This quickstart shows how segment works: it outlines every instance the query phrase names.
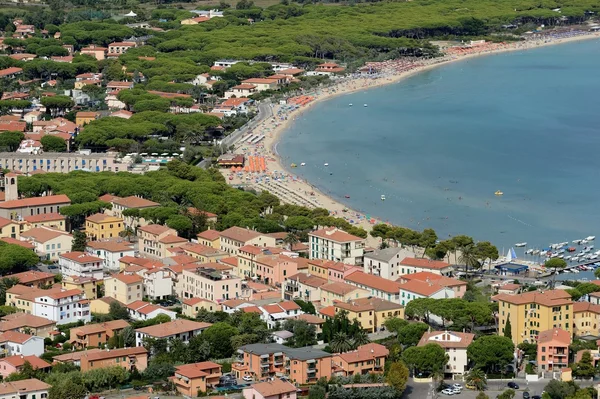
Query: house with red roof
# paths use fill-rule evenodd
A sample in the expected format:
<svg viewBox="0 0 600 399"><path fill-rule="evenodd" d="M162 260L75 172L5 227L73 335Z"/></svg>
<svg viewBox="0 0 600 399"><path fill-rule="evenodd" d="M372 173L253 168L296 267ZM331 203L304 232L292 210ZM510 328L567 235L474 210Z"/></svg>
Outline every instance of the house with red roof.
<svg viewBox="0 0 600 399"><path fill-rule="evenodd" d="M301 309L300 306L293 301L283 301L281 302L267 305L259 306L259 308L262 314L261 319L266 322L270 329L274 328L276 323L283 323L287 319L294 318L304 313Z"/></svg>
<svg viewBox="0 0 600 399"><path fill-rule="evenodd" d="M441 346L449 355L449 360L446 365L444 372L449 374L458 375L462 375L468 371L467 347L473 342L475 335L470 333L447 331L428 331L423 334L417 346L424 346L433 343Z"/></svg>
<svg viewBox="0 0 600 399"><path fill-rule="evenodd" d="M143 346L144 338L152 338L159 339L163 338L168 340L172 338L176 338L187 344L192 337L200 334L212 325L212 323L200 322L184 319L176 319L170 322L155 325L136 329L136 346Z"/></svg>
<svg viewBox="0 0 600 399"><path fill-rule="evenodd" d="M33 335L27 334L17 331L7 331L0 334L0 351L8 356L16 355L29 356L40 356L45 352L44 342L44 338Z"/></svg>
<svg viewBox="0 0 600 399"><path fill-rule="evenodd" d="M197 234L198 243L210 247L217 249L220 249L220 233L215 230L210 229L205 231L204 231Z"/></svg>
<svg viewBox="0 0 600 399"><path fill-rule="evenodd" d="M19 217L23 219L28 216L52 213L59 213L61 207L71 205L71 201L65 194L61 194L57 195L53 195L20 199L0 202L0 216L9 219L15 219Z"/></svg>
<svg viewBox="0 0 600 399"><path fill-rule="evenodd" d="M74 252L63 253L59 257L59 264L60 270L63 276L88 277L100 280L104 278L103 269L104 263L102 259L85 252L74 251Z"/></svg>
<svg viewBox="0 0 600 399"><path fill-rule="evenodd" d="M432 260L425 258L404 257L400 263L400 267L406 270L401 274L408 274L426 271L446 276L450 275L454 270L453 266L446 262L442 261Z"/></svg>
<svg viewBox="0 0 600 399"><path fill-rule="evenodd" d="M176 367L174 376L168 378L175 386L178 392L187 397L196 397L201 393L205 393L209 387L212 388L219 384L221 375L221 365L210 361L182 365Z"/></svg>
<svg viewBox="0 0 600 399"><path fill-rule="evenodd" d="M354 265L362 266L364 262L364 257L365 239L349 234L342 230L335 227L330 227L313 231L308 233L310 250L309 255L309 259L320 259L336 261Z"/></svg>
<svg viewBox="0 0 600 399"><path fill-rule="evenodd" d="M78 289L61 290L52 290L48 291L42 290L36 294L32 306L32 314L36 316L44 317L57 323L57 325L72 323L82 321L86 323L91 321L90 302L82 291Z"/></svg>
<svg viewBox="0 0 600 399"><path fill-rule="evenodd" d="M34 246L35 252L43 259L57 261L61 254L71 251L73 236L61 230L53 229L46 227L40 227L38 228L33 228L21 233L21 240Z"/></svg>
<svg viewBox="0 0 600 399"><path fill-rule="evenodd" d="M399 284L400 300L400 304L407 305L411 300L425 298L441 299L448 298L455 298L455 291L450 287L441 285L434 281L410 280L402 284Z"/></svg>
<svg viewBox="0 0 600 399"><path fill-rule="evenodd" d="M85 251L103 260L103 267L112 272L116 272L120 271L120 259L121 259L127 256L133 257L135 254L135 250L133 244L123 239L122 241L88 241Z"/></svg>
<svg viewBox="0 0 600 399"><path fill-rule="evenodd" d="M382 374L384 369L385 362L389 353L388 349L384 346L376 343L371 343L360 346L352 351L334 354L332 358L333 368L336 376L345 376L369 374Z"/></svg>
<svg viewBox="0 0 600 399"><path fill-rule="evenodd" d="M136 274L130 274L120 273L113 275L109 278L105 280L105 296L113 298L124 304L129 304L143 299L143 278Z"/></svg>
<svg viewBox="0 0 600 399"><path fill-rule="evenodd" d="M427 271L423 272L419 272L411 274L407 274L399 277L396 281L402 284L412 281L419 281L429 283L434 283L441 286L451 288L454 292L454 298L462 298L466 292L468 282L444 276Z"/></svg>
<svg viewBox="0 0 600 399"><path fill-rule="evenodd" d="M142 256L161 259L170 256L166 249L176 248L188 243L188 240L177 235L177 231L166 226L155 224L144 226L138 228L139 246L139 254Z"/></svg>
<svg viewBox="0 0 600 399"><path fill-rule="evenodd" d="M26 361L31 365L34 370L39 370L46 371L51 368L51 364L50 364L36 356L32 355L27 356L19 355L13 355L0 359L0 375L5 378L13 373L17 373L21 371Z"/></svg>
<svg viewBox="0 0 600 399"><path fill-rule="evenodd" d="M131 319L138 321L143 321L151 319L161 314L168 316L172 320L176 320L176 313L161 306L142 301L135 301L127 305L127 308L130 315Z"/></svg>

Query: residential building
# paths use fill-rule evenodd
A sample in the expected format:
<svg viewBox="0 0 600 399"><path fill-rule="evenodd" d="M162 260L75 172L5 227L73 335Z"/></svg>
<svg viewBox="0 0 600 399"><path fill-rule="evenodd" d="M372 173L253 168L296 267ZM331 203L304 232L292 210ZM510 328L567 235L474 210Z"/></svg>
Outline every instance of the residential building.
<svg viewBox="0 0 600 399"><path fill-rule="evenodd" d="M593 293L588 294L589 299L588 297L589 302L596 305L600 305L600 292L591 292Z"/></svg>
<svg viewBox="0 0 600 399"><path fill-rule="evenodd" d="M261 319L267 323L268 327L272 329L278 323L282 323L288 319L294 318L304 313L301 309L300 306L293 301L283 301L278 303L261 306L259 308L261 312Z"/></svg>
<svg viewBox="0 0 600 399"><path fill-rule="evenodd" d="M346 68L342 67L336 63L328 62L327 63L323 63L318 65L315 69L315 72L318 74L328 75L336 73L340 73L344 71L345 69Z"/></svg>
<svg viewBox="0 0 600 399"><path fill-rule="evenodd" d="M322 332L322 327L326 320L316 315L306 313L300 315L296 317L296 319L305 321L308 324L314 326L317 334L321 334Z"/></svg>
<svg viewBox="0 0 600 399"><path fill-rule="evenodd" d="M119 274L113 275L105 280L105 296L113 298L124 304L129 304L136 301L141 301L143 298L143 278L136 274L131 275L120 273Z"/></svg>
<svg viewBox="0 0 600 399"><path fill-rule="evenodd" d="M345 279L346 283L368 291L370 296L371 296L389 301L400 304L400 283L373 275L367 274L361 271L357 271L349 275Z"/></svg>
<svg viewBox="0 0 600 399"><path fill-rule="evenodd" d="M425 271L446 276L450 275L455 269L448 263L441 261L437 261L424 258L405 257L400 263L399 267L400 269L400 275L422 272L426 272Z"/></svg>
<svg viewBox="0 0 600 399"><path fill-rule="evenodd" d="M271 78L251 78L242 81L241 83L244 84L254 85L259 93L260 92L268 90L277 90L279 87L279 80Z"/></svg>
<svg viewBox="0 0 600 399"><path fill-rule="evenodd" d="M93 300L97 298L98 290L98 284L100 280L94 278L88 277L67 276L63 276L61 283L63 289L68 290L77 289L82 291L85 295L86 299Z"/></svg>
<svg viewBox="0 0 600 399"><path fill-rule="evenodd" d="M297 399L297 387L288 382L278 379L272 379L274 380L253 384L248 388L244 388L242 395L243 395L243 399Z"/></svg>
<svg viewBox="0 0 600 399"><path fill-rule="evenodd" d="M221 251L220 249L207 246L203 245L204 244L188 243L187 239L183 246L177 247L184 251L185 254L203 263L216 262L221 259L229 256L228 252Z"/></svg>
<svg viewBox="0 0 600 399"><path fill-rule="evenodd" d="M124 222L122 218L117 217L101 213L96 213L96 214L86 217L85 224L85 234L89 240L101 240L107 238L119 237L119 233L124 230Z"/></svg>
<svg viewBox="0 0 600 399"><path fill-rule="evenodd" d="M19 284L24 285L30 287L42 288L53 284L55 275L51 273L49 273L33 270L3 276L3 278L17 279Z"/></svg>
<svg viewBox="0 0 600 399"><path fill-rule="evenodd" d="M100 114L96 112L93 112L81 111L76 113L76 121L75 123L80 126L83 126L99 118Z"/></svg>
<svg viewBox="0 0 600 399"><path fill-rule="evenodd" d="M70 199L64 194L54 195L11 200L9 201L0 202L0 217L15 220L24 220L25 217L30 216L51 213L58 213L60 209L65 206L71 205ZM0 166L4 163L0 161Z"/></svg>
<svg viewBox="0 0 600 399"><path fill-rule="evenodd" d="M448 362L446 365L444 372L448 374L461 375L468 371L467 347L472 343L475 336L474 334L449 331L429 331L424 333L417 346L423 346L432 343L440 345L446 352L448 356Z"/></svg>
<svg viewBox="0 0 600 399"><path fill-rule="evenodd" d="M425 298L442 299L453 298L455 297L455 293L453 289L430 281L410 280L403 284L400 284L400 304L407 305L411 300L416 299Z"/></svg>
<svg viewBox="0 0 600 399"><path fill-rule="evenodd" d="M234 86L228 91L224 93L224 98L228 99L229 98L233 97L246 98L255 94L259 92L256 85L247 83L243 83L238 85ZM0 72L0 78L1 76L1 71Z"/></svg>
<svg viewBox="0 0 600 399"><path fill-rule="evenodd" d="M200 298L189 298L182 301L182 313L183 315L191 318L195 318L200 310L204 309L209 312L221 311L222 308L221 305L215 302Z"/></svg>
<svg viewBox="0 0 600 399"><path fill-rule="evenodd" d="M20 235L20 224L16 221L1 217L0 218L0 238L6 238L19 239ZM0 193L1 195L5 193Z"/></svg>
<svg viewBox="0 0 600 399"><path fill-rule="evenodd" d="M16 284L8 289L6 292L6 297L5 301L6 305L15 307L21 311L29 314L33 314L33 305L36 295L41 292L56 292L57 290L53 287L46 291L35 287L28 287L20 284Z"/></svg>
<svg viewBox="0 0 600 399"><path fill-rule="evenodd" d="M517 345L523 342L535 343L540 332L555 328L560 328L572 332L571 324L573 323L573 302L569 293L563 290L550 290L542 292L535 291L512 295L502 294L496 295L492 299L498 301L499 333L503 333L508 319L510 318L513 342Z"/></svg>
<svg viewBox="0 0 600 399"><path fill-rule="evenodd" d="M333 354L332 360L334 373L337 375L345 376L371 374L383 374L385 362L389 353L388 349L384 346L376 343L371 343L359 346L357 349L349 352Z"/></svg>
<svg viewBox="0 0 600 399"><path fill-rule="evenodd" d="M510 294L512 295L520 293L521 289L521 284L508 283L506 284L502 284L497 287L497 293L500 294Z"/></svg>
<svg viewBox="0 0 600 399"><path fill-rule="evenodd" d="M127 170L128 164L120 162L117 158L118 154L113 152L101 153L55 153L45 152L37 155L8 152L0 152L0 164L3 168L22 172L23 173L31 173L41 171L56 173L69 173L75 170L82 170L94 172L109 171L117 172ZM28 207L22 214L23 217L32 215ZM54 211L48 212L49 213L57 212L55 203L53 206ZM40 201L51 196L38 198ZM57 204L61 206L71 205L69 204ZM0 216L3 216L1 208L0 210ZM29 198L26 200L31 200L35 198ZM47 206L48 210L51 208Z"/></svg>
<svg viewBox="0 0 600 399"><path fill-rule="evenodd" d="M82 326L75 327L70 329L70 343L77 349L83 349L91 347L99 347L108 343L109 339L119 334L122 330L130 325L127 321L118 319L102 323L93 324L89 324Z"/></svg>
<svg viewBox="0 0 600 399"><path fill-rule="evenodd" d="M172 296L174 292L173 281L171 274L167 269L159 267L143 270L139 272L143 279L144 288L144 292L147 297L153 300L160 300Z"/></svg>
<svg viewBox="0 0 600 399"><path fill-rule="evenodd" d="M10 374L17 373L22 370L23 366L25 362L29 362L34 370L40 370L45 371L50 369L51 365L45 361L36 356L32 355L27 356L19 355L7 356L9 357L0 358L0 375L4 378L8 377Z"/></svg>
<svg viewBox="0 0 600 399"><path fill-rule="evenodd" d="M28 223L26 229L44 227L46 227L64 231L66 230L66 217L57 213L49 213L31 216L27 216L23 219Z"/></svg>
<svg viewBox="0 0 600 399"><path fill-rule="evenodd" d="M135 257L135 250L132 243L125 241L88 241L86 248L87 252L102 259L103 263L103 268L110 272L116 272L120 271L120 259L126 256Z"/></svg>
<svg viewBox="0 0 600 399"><path fill-rule="evenodd" d="M312 347L292 348L279 344L273 343L271 344L252 344L243 346L238 349L239 356L238 361L232 364L232 372L238 379L248 376L260 380L270 377L285 375L294 383L301 384L314 383L323 377L329 379L332 374L332 354Z"/></svg>
<svg viewBox="0 0 600 399"><path fill-rule="evenodd" d="M279 344L286 344L289 339L290 339L295 335L291 332L286 330L281 330L279 331L275 331L270 334L271 340Z"/></svg>
<svg viewBox="0 0 600 399"><path fill-rule="evenodd" d="M131 319L138 321L143 321L155 318L156 317L161 314L166 315L172 320L176 319L176 312L172 311L160 306L146 302L139 300L141 301L136 301L127 305L127 308Z"/></svg>
<svg viewBox="0 0 600 399"><path fill-rule="evenodd" d="M359 237L347 233L334 227L314 231L309 233L309 259L320 259L337 261L353 265L363 266L364 261L364 254L365 240Z"/></svg>
<svg viewBox="0 0 600 399"><path fill-rule="evenodd" d="M404 318L404 307L396 303L373 297L355 299L345 302L334 302L335 314L343 310L348 312L348 319L351 320L357 319L362 329L366 330L367 332L372 333L383 330L384 324L387 319L395 317L402 319Z"/></svg>
<svg viewBox="0 0 600 399"><path fill-rule="evenodd" d="M589 303L591 302L575 302L573 305L573 328L572 332L576 337L587 336L592 336L597 337L600 333L600 305Z"/></svg>
<svg viewBox="0 0 600 399"><path fill-rule="evenodd" d="M135 42L113 42L108 45L108 56L114 55L118 55L122 54L126 52L130 49L138 46Z"/></svg>
<svg viewBox="0 0 600 399"><path fill-rule="evenodd" d="M111 202L113 205L111 212L114 216L124 219L125 226L133 227L137 227L137 224L142 222L140 220L136 220L136 218L130 217L124 217L122 213L127 209L139 209L139 210L158 207L160 204L146 199L134 196L131 196L123 198L117 197L113 197Z"/></svg>
<svg viewBox="0 0 600 399"><path fill-rule="evenodd" d="M60 255L71 251L71 248L73 237L64 231L43 227L31 229L22 233L21 234L21 240L26 242L34 246L37 255L46 260L58 261Z"/></svg>
<svg viewBox="0 0 600 399"><path fill-rule="evenodd" d="M196 397L203 393L207 392L208 388L215 388L220 382L220 378L222 374L221 369L222 365L209 361L183 365L175 367L175 375L169 378L179 393L187 397Z"/></svg>
<svg viewBox="0 0 600 399"><path fill-rule="evenodd" d="M0 352L6 356L11 356L15 355L24 356L40 356L45 352L44 342L44 338L33 335L31 335L16 331L7 331L0 334Z"/></svg>
<svg viewBox="0 0 600 399"><path fill-rule="evenodd" d="M72 364L76 366L76 367L80 367L81 363L81 358L89 354L103 352L103 349L95 348L90 348L92 349L87 349L83 351L78 351L67 353L61 355L53 356L53 363Z"/></svg>
<svg viewBox="0 0 600 399"><path fill-rule="evenodd" d="M73 252L64 253L59 256L59 263L61 274L65 276L86 277L97 279L101 279L104 277L103 270L103 261L102 259L84 252L75 251Z"/></svg>
<svg viewBox="0 0 600 399"><path fill-rule="evenodd" d="M35 378L1 383L0 385L0 399L48 399L48 391L52 387L48 384Z"/></svg>
<svg viewBox="0 0 600 399"><path fill-rule="evenodd" d="M237 298L241 296L241 291L242 281L239 277L235 276L224 270L219 270L221 265L217 264L203 264L194 269L188 270L183 270L182 277L180 282L181 290L177 295L181 298L198 298L205 299L219 303L224 300Z"/></svg>
<svg viewBox="0 0 600 399"><path fill-rule="evenodd" d="M286 277L297 273L297 263L291 258L280 254L278 255L266 255L257 257L255 270L257 279L269 285L280 287L283 283Z"/></svg>
<svg viewBox="0 0 600 399"><path fill-rule="evenodd" d="M39 337L44 338L50 337L51 333L56 330L56 322L42 317L35 316L30 314L20 312L4 316L0 322L0 332L15 331L32 334Z"/></svg>
<svg viewBox="0 0 600 399"><path fill-rule="evenodd" d="M108 49L104 47L98 47L94 45L90 45L89 47L85 47L80 50L81 54L86 54L91 56L95 58L100 61L105 59L106 53Z"/></svg>
<svg viewBox="0 0 600 399"><path fill-rule="evenodd" d="M307 272L312 275L328 280L330 282L344 282L347 276L357 271L362 271L363 269L357 266L350 265L340 262L318 259L313 260L307 260L308 268Z"/></svg>
<svg viewBox="0 0 600 399"><path fill-rule="evenodd" d="M319 302L321 299L321 292L320 288L328 283L327 280L316 276L303 273L298 273L287 278L282 286L283 299L288 300L300 299L309 302Z"/></svg>
<svg viewBox="0 0 600 399"><path fill-rule="evenodd" d="M15 79L18 75L22 74L23 70L21 68L15 67L11 67L4 69L0 70L0 78L4 78Z"/></svg>
<svg viewBox="0 0 600 399"><path fill-rule="evenodd" d="M235 256L238 260L236 274L242 278L255 278L257 269L256 262L257 258L261 256L273 254L274 247L261 247L253 245L245 245L238 248Z"/></svg>
<svg viewBox="0 0 600 399"><path fill-rule="evenodd" d="M152 258L157 258L162 259L171 255L167 253L167 249L179 247L189 242L187 239L177 236L177 231L168 227L161 225L152 224L138 228L139 244L139 251L140 255Z"/></svg>
<svg viewBox="0 0 600 399"><path fill-rule="evenodd" d="M552 329L541 331L538 337L537 344L537 362L538 370L543 372L547 371L550 372L559 370L568 367L569 359L569 346L571 343L571 332L559 328L552 328Z"/></svg>
<svg viewBox="0 0 600 399"><path fill-rule="evenodd" d="M220 249L232 255L237 255L240 248L246 245L250 245L260 247L274 247L276 239L264 234L245 228L235 226L220 232Z"/></svg>
<svg viewBox="0 0 600 399"><path fill-rule="evenodd" d="M90 322L91 316L89 300L85 299L83 292L79 290L70 290L62 291L43 293L38 293L33 304L33 309L32 314L55 321L58 325L79 322L77 321Z"/></svg>
<svg viewBox="0 0 600 399"><path fill-rule="evenodd" d="M128 371L135 371L142 372L147 368L148 362L148 351L142 346L137 347L124 348L100 351L101 352L85 352L83 356L80 359L80 367L82 372L86 372L92 370L102 368L119 366Z"/></svg>
<svg viewBox="0 0 600 399"><path fill-rule="evenodd" d="M404 274L400 265L401 260L407 257L413 257L415 256L413 252L405 248L395 247L387 247L389 248L375 250L364 255L364 273L371 274L390 280L396 280L400 275Z"/></svg>
<svg viewBox="0 0 600 399"><path fill-rule="evenodd" d="M443 276L442 275L430 272L416 272L418 273L409 274L400 276L396 281L402 284L415 280L427 283L435 284L449 288L454 292L454 298L462 298L466 292L468 282Z"/></svg>
<svg viewBox="0 0 600 399"><path fill-rule="evenodd" d="M215 230L207 230L197 234L198 243L199 243L208 247L211 247L215 249L220 249L220 233Z"/></svg>
<svg viewBox="0 0 600 399"><path fill-rule="evenodd" d="M336 301L343 302L360 298L366 297L370 294L368 291L349 284L338 282L333 282L320 286L321 296L321 306L332 306Z"/></svg>
<svg viewBox="0 0 600 399"><path fill-rule="evenodd" d="M136 330L136 346L142 346L144 338L154 338L158 339L162 338L169 339L179 339L186 343L194 336L199 335L204 330L212 325L211 323L197 322L185 319L177 319L170 322L137 329Z"/></svg>

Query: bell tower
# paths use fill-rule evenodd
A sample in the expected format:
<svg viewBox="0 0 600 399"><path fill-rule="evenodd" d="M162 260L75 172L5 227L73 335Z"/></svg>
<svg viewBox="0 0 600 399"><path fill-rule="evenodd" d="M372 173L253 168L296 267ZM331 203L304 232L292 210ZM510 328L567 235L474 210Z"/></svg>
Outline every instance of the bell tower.
<svg viewBox="0 0 600 399"><path fill-rule="evenodd" d="M13 173L9 173L4 175L0 174L0 179L2 179L3 186L5 195L5 201L10 201L18 199L18 186L17 175Z"/></svg>

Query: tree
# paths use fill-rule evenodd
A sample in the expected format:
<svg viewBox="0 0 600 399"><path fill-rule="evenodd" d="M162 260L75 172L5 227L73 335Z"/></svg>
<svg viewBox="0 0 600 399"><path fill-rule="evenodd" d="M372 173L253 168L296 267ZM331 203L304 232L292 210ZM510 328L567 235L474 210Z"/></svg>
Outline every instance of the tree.
<svg viewBox="0 0 600 399"><path fill-rule="evenodd" d="M544 389L545 393L552 399L563 399L568 397L574 395L579 388L573 381L565 382L553 379L548 383Z"/></svg>
<svg viewBox="0 0 600 399"><path fill-rule="evenodd" d="M354 334L353 339L352 337L353 342L353 346L355 349L360 346L363 345L370 343L370 340L366 331L362 330L360 330Z"/></svg>
<svg viewBox="0 0 600 399"><path fill-rule="evenodd" d="M405 347L417 345L424 333L429 329L428 325L424 323L419 322L417 323L411 323L406 325L398 330L397 334L398 342Z"/></svg>
<svg viewBox="0 0 600 399"><path fill-rule="evenodd" d="M61 374L61 378L57 379L56 382L53 381L49 390L49 399L80 399L86 396L87 392L86 386L85 386L81 377L81 373L77 371L65 374Z"/></svg>
<svg viewBox="0 0 600 399"><path fill-rule="evenodd" d="M73 233L72 247L71 250L73 251L77 251L84 252L86 248L87 244L87 239L86 234L78 230L74 230Z"/></svg>
<svg viewBox="0 0 600 399"><path fill-rule="evenodd" d="M439 344L432 343L422 346L414 346L407 349L402 353L402 358L406 365L416 373L421 373L428 375L444 370L445 366L448 361L448 357L443 349Z"/></svg>
<svg viewBox="0 0 600 399"><path fill-rule="evenodd" d="M317 344L316 335L316 329L314 325L309 325L306 321L302 320L298 320L288 319L284 324L283 329L293 333L295 335L288 340L287 345L298 348Z"/></svg>
<svg viewBox="0 0 600 399"><path fill-rule="evenodd" d="M476 397L476 399L490 399L488 395L487 395L483 392L480 391Z"/></svg>
<svg viewBox="0 0 600 399"><path fill-rule="evenodd" d="M166 381L168 377L172 376L175 372L175 368L173 364L167 363L157 363L151 362L142 374L144 380L151 383L159 381Z"/></svg>
<svg viewBox="0 0 600 399"><path fill-rule="evenodd" d="M52 116L63 115L64 111L73 107L74 103L72 99L68 96L60 95L50 97L46 96L41 98L41 102L46 108Z"/></svg>
<svg viewBox="0 0 600 399"><path fill-rule="evenodd" d="M345 332L337 332L334 336L330 343L330 346L335 353L341 353L346 352L351 350L353 345L352 340Z"/></svg>
<svg viewBox="0 0 600 399"><path fill-rule="evenodd" d="M500 370L504 370L506 366L513 361L514 351L514 345L511 339L506 337L491 335L493 336L484 336L477 339L468 346L467 350L468 358L474 362L476 368L479 368L487 372L494 372Z"/></svg>
<svg viewBox="0 0 600 399"><path fill-rule="evenodd" d="M294 245L298 244L300 241L295 233L291 232L289 232L284 239L283 242L288 245L288 250L292 252Z"/></svg>
<svg viewBox="0 0 600 399"><path fill-rule="evenodd" d="M300 306L301 310L305 313L310 314L316 314L316 310L315 307L312 302L306 301L304 301L300 299L294 299L295 303Z"/></svg>
<svg viewBox="0 0 600 399"><path fill-rule="evenodd" d="M555 280L557 272L559 269L563 269L567 266L567 262L563 259L556 257L555 258L551 258L545 261L544 266L549 269L552 269L553 271L552 283L552 287L554 287Z"/></svg>
<svg viewBox="0 0 600 399"><path fill-rule="evenodd" d="M504 390L502 393L497 396L497 399L512 399L514 398L516 393L515 392L514 390L509 388L509 389Z"/></svg>
<svg viewBox="0 0 600 399"><path fill-rule="evenodd" d="M392 318L387 318L384 322L384 327L385 327L387 331L392 332L398 333L401 328L404 327L409 324L407 320L401 319L397 317L390 317Z"/></svg>
<svg viewBox="0 0 600 399"><path fill-rule="evenodd" d="M0 306L4 306L6 303L6 291L8 290L19 283L19 279L14 277L7 277L0 279Z"/></svg>
<svg viewBox="0 0 600 399"><path fill-rule="evenodd" d="M316 385L313 385L309 388L308 399L325 399L326 397L326 391L324 387L318 384L314 384Z"/></svg>
<svg viewBox="0 0 600 399"><path fill-rule="evenodd" d="M537 355L537 344L533 343L529 343L523 342L518 345L518 349L522 350L525 356L526 356L531 360L536 359Z"/></svg>
<svg viewBox="0 0 600 399"><path fill-rule="evenodd" d="M128 309L119 302L118 301L114 301L110 303L109 308L109 313L110 317L114 320L122 319L123 320L128 320L129 318L129 314Z"/></svg>
<svg viewBox="0 0 600 399"><path fill-rule="evenodd" d="M134 347L136 343L135 331L133 327L129 326L125 327L121 333L123 340L123 342L124 346L129 347Z"/></svg>
<svg viewBox="0 0 600 399"><path fill-rule="evenodd" d="M0 133L0 149L4 151L12 152L16 151L19 147L20 143L24 140L25 136L22 132L8 131Z"/></svg>
<svg viewBox="0 0 600 399"><path fill-rule="evenodd" d="M584 351L580 361L576 363L573 371L574 375L580 378L591 378L595 376L596 372L592 359L591 355L589 351Z"/></svg>
<svg viewBox="0 0 600 399"><path fill-rule="evenodd" d="M67 149L67 145L65 140L60 137L51 135L44 135L40 141L45 152L65 152Z"/></svg>
<svg viewBox="0 0 600 399"><path fill-rule="evenodd" d="M387 384L388 384L396 390L397 397L401 397L406 388L407 383L409 375L409 371L405 364L401 362L395 362L390 365L389 370L387 370L386 379Z"/></svg>
<svg viewBox="0 0 600 399"><path fill-rule="evenodd" d="M503 335L503 336L508 338L512 340L512 328L510 318L510 314L509 314L504 328Z"/></svg>
<svg viewBox="0 0 600 399"><path fill-rule="evenodd" d="M39 261L39 257L31 250L18 245L10 244L0 241L0 273L5 274L9 274L24 271L36 265Z"/></svg>
<svg viewBox="0 0 600 399"><path fill-rule="evenodd" d="M233 354L233 348L230 339L240 333L238 329L227 323L220 322L214 324L202 332L202 336L205 341L209 343L211 350L211 356L218 359L229 357Z"/></svg>
<svg viewBox="0 0 600 399"><path fill-rule="evenodd" d="M472 368L467 374L465 380L466 384L473 385L479 391L483 391L487 384L487 379L484 371L479 368Z"/></svg>
<svg viewBox="0 0 600 399"><path fill-rule="evenodd" d="M568 399L592 399L592 395L590 392L589 388L587 389L580 389L578 390L573 394L565 398ZM594 396L595 398L595 393Z"/></svg>

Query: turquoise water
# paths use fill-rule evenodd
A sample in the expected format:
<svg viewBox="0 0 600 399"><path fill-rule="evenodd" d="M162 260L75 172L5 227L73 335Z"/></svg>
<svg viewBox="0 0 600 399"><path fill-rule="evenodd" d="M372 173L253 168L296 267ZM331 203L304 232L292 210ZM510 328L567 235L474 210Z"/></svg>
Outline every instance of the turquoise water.
<svg viewBox="0 0 600 399"><path fill-rule="evenodd" d="M441 238L463 233L481 240L489 240L501 249L519 242L529 242L528 247L544 247L553 242L570 241L590 235L600 235L600 159L598 155L600 148L600 40L586 41L466 60L419 74L397 84L337 97L322 103L300 116L283 136L277 148L286 164L306 162L306 166L293 170L315 186L351 207L386 221L416 229L434 228ZM495 196L496 189L505 192L502 197Z"/></svg>

